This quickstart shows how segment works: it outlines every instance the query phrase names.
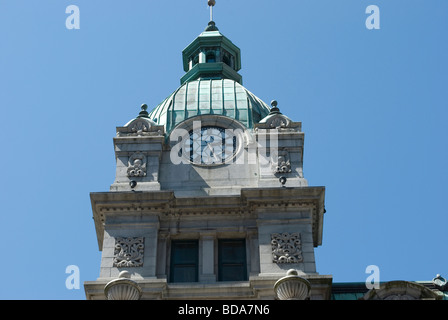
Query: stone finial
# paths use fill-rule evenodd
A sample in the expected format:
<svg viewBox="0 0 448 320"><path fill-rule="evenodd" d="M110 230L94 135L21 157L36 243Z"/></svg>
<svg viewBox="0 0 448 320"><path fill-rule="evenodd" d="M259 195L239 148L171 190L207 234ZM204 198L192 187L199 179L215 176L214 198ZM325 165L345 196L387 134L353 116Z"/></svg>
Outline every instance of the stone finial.
<svg viewBox="0 0 448 320"><path fill-rule="evenodd" d="M308 298L310 293L311 287L309 281L304 278L300 277L298 271L294 269L289 269L287 272L285 277L281 278L276 282L274 286L274 290L276 297L280 300L304 300Z"/></svg>
<svg viewBox="0 0 448 320"><path fill-rule="evenodd" d="M120 272L118 278L123 278L130 279L131 277L131 273L129 271L125 270L124 270Z"/></svg>
<svg viewBox="0 0 448 320"><path fill-rule="evenodd" d="M446 279L444 278L439 274L437 274L435 278L432 281L433 283L438 289L443 291L448 288L448 283Z"/></svg>
<svg viewBox="0 0 448 320"><path fill-rule="evenodd" d="M271 103L271 107L270 114L276 114L280 113L280 111L278 107L278 102L276 100L272 100Z"/></svg>
<svg viewBox="0 0 448 320"><path fill-rule="evenodd" d="M130 279L132 274L125 270L120 272L118 278L110 281L105 285L104 292L106 296L107 300L139 300L142 294L142 290L138 284L134 281Z"/></svg>
<svg viewBox="0 0 448 320"><path fill-rule="evenodd" d="M147 111L148 106L146 104L142 104L140 113L139 113L138 117L141 118L139 117L144 117L148 118L149 113Z"/></svg>
<svg viewBox="0 0 448 320"><path fill-rule="evenodd" d="M298 271L294 269L289 269L286 274L288 276L298 276Z"/></svg>

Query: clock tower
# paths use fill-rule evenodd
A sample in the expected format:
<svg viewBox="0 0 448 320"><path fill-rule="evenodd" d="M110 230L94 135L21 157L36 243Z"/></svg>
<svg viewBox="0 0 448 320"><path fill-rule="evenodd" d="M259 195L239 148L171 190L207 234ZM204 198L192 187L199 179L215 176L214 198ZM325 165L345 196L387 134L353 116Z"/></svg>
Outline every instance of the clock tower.
<svg viewBox="0 0 448 320"><path fill-rule="evenodd" d="M114 144L116 163L115 179L108 192L91 192L91 202L99 249L103 252L98 280L85 282L86 299L281 299L285 298L310 299L330 299L332 276L318 274L313 249L322 244L325 187L309 187L303 173L304 134L300 124L282 113L275 100L268 105L242 85L240 49L222 34L211 20L205 30L182 51L184 73L179 87L158 105L150 109L144 104L136 117L117 129ZM215 1L208 1L211 8Z"/></svg>

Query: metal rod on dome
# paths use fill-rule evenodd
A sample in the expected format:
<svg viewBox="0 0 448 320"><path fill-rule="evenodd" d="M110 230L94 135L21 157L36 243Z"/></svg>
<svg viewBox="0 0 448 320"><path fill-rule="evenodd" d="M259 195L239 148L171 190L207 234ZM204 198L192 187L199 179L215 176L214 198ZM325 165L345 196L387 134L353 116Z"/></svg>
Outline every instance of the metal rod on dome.
<svg viewBox="0 0 448 320"><path fill-rule="evenodd" d="M213 7L216 3L216 1L214 0L208 0L208 5L210 8L210 21L213 21Z"/></svg>

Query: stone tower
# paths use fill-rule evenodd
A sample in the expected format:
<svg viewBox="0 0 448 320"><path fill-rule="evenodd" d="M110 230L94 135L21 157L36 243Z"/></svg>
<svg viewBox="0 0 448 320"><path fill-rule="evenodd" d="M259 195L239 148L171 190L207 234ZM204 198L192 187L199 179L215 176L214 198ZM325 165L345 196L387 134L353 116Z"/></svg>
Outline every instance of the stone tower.
<svg viewBox="0 0 448 320"><path fill-rule="evenodd" d="M144 104L136 117L117 129L114 144L116 160L116 177L108 192L91 193L91 201L99 248L102 252L100 274L98 280L85 282L86 299L277 299L290 298L290 279L299 280L301 293L297 299L330 299L332 276L319 275L316 270L314 248L322 244L325 187L309 187L303 173L304 134L301 130L301 124L281 113L276 101L269 106L242 85L240 49L221 33L212 20L205 30L182 51L184 74L179 87L150 112Z"/></svg>

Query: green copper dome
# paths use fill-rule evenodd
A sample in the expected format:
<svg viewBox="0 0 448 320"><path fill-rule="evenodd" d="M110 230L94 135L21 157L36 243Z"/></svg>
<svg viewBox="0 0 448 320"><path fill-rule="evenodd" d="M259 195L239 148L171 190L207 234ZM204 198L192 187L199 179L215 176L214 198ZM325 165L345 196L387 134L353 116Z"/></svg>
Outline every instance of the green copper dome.
<svg viewBox="0 0 448 320"><path fill-rule="evenodd" d="M179 123L187 119L198 115L213 114L226 116L237 120L243 124L246 128L253 128L254 124L257 123L269 114L270 110L267 104L261 100L236 81L229 79L200 79L186 82L154 109L150 113L148 117L159 125L165 125L166 132L170 132Z"/></svg>
<svg viewBox="0 0 448 320"><path fill-rule="evenodd" d="M240 49L227 38L220 33L214 22L210 21L206 29L182 51L183 67L186 73L181 79L181 86L147 115L152 120L159 125L164 125L168 134L176 125L189 118L200 115L211 114L226 116L239 121L247 128L253 128L255 123L257 123L269 114L270 107L242 86L242 79L238 72L241 67Z"/></svg>

